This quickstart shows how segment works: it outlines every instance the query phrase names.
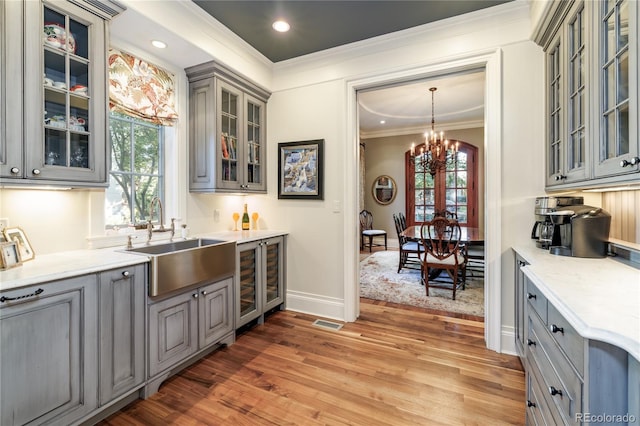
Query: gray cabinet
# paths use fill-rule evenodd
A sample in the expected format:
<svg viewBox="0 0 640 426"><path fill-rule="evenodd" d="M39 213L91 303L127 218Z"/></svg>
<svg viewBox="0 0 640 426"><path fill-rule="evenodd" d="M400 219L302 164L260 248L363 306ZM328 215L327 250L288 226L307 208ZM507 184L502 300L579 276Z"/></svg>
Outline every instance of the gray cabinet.
<svg viewBox="0 0 640 426"><path fill-rule="evenodd" d="M120 11L120 7L108 1L85 2L81 1L21 1L3 2L4 15L12 20L3 30L3 37L9 45L7 63L3 67L2 81L8 96L2 96L3 118L8 119L0 122L1 132L8 137L2 139L0 151L4 153L0 158L0 182L7 185L36 184L97 187L107 186L107 83L106 55L108 38L106 20ZM10 95L17 91L21 94L16 97ZM15 50L20 45L19 56ZM16 66L13 59L18 59Z"/></svg>
<svg viewBox="0 0 640 426"><path fill-rule="evenodd" d="M99 404L103 405L141 386L145 379L145 297L146 281L144 264L127 267L103 272L99 274L99 315L100 385Z"/></svg>
<svg viewBox="0 0 640 426"><path fill-rule="evenodd" d="M279 306L284 307L286 286L285 285L285 236L271 238L244 243L237 245L237 283L236 328L241 326L257 318L259 323L263 322L265 313Z"/></svg>
<svg viewBox="0 0 640 426"><path fill-rule="evenodd" d="M524 365L526 374L526 424L537 425L555 424L570 425L583 425L595 423L638 424L640 417L640 373L637 361L624 350L607 343L582 337L556 307L528 277L524 275L523 307L526 324Z"/></svg>
<svg viewBox="0 0 640 426"><path fill-rule="evenodd" d="M150 379L161 374L160 382L171 374L170 370L200 351L204 350L221 341L232 342L234 329L233 324L233 278L228 278L221 281L202 286L157 302L151 301L149 305L149 367L148 374Z"/></svg>
<svg viewBox="0 0 640 426"><path fill-rule="evenodd" d="M605 2L573 1L552 2L534 35L534 40L545 49L546 81L546 184L548 189L563 189L610 185L637 180L640 169L640 144L638 123L639 93L638 73L640 65L638 42L640 8L637 1L627 0Z"/></svg>
<svg viewBox="0 0 640 426"><path fill-rule="evenodd" d="M189 154L190 180L190 192L236 192L262 193L266 192L266 103L270 93L215 62L210 62L186 69L189 80L190 116L190 150Z"/></svg>
<svg viewBox="0 0 640 426"><path fill-rule="evenodd" d="M94 274L3 292L0 307L0 422L3 426L28 424L69 425L93 411L98 406L97 299L97 280Z"/></svg>

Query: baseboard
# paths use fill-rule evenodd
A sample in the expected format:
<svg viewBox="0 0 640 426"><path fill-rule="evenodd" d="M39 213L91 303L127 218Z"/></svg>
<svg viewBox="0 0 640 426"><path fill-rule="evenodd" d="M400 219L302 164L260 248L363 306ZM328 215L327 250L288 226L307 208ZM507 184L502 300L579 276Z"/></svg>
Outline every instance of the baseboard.
<svg viewBox="0 0 640 426"><path fill-rule="evenodd" d="M515 330L513 326L505 326L503 325L501 329L501 350L500 352L505 354L517 356L518 355L516 350L515 341Z"/></svg>
<svg viewBox="0 0 640 426"><path fill-rule="evenodd" d="M343 321L345 317L344 312L344 299L333 298L309 293L288 290L286 296L286 309L289 310L327 318Z"/></svg>

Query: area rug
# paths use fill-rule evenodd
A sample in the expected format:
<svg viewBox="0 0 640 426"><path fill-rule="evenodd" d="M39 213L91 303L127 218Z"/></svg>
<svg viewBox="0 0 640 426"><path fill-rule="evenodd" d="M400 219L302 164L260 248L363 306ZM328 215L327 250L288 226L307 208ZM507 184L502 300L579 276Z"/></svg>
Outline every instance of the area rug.
<svg viewBox="0 0 640 426"><path fill-rule="evenodd" d="M380 251L373 254L360 262L360 297L450 312L479 316L484 316L484 282L482 278L472 278L468 277L465 290L460 289L456 290L456 301L452 300L452 290L430 288L428 298L425 290L420 281L420 271L404 268L399 273L397 272L399 257L398 251Z"/></svg>

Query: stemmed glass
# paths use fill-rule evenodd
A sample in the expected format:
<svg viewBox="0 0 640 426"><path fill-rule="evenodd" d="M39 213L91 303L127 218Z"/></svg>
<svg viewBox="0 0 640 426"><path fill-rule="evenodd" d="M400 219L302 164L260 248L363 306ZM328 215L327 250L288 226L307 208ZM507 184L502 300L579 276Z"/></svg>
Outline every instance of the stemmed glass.
<svg viewBox="0 0 640 426"><path fill-rule="evenodd" d="M252 215L253 225L253 229L256 229L257 231L257 224L259 216L257 212L254 212Z"/></svg>
<svg viewBox="0 0 640 426"><path fill-rule="evenodd" d="M234 224L234 231L238 231L237 224L240 217L239 213L235 212L234 211L232 218L233 216Z"/></svg>

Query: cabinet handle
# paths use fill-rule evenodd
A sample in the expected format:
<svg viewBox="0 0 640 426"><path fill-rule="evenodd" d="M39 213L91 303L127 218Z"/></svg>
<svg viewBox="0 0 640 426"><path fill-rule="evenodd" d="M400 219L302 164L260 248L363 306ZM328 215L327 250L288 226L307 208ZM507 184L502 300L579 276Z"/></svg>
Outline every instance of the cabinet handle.
<svg viewBox="0 0 640 426"><path fill-rule="evenodd" d="M38 169L33 169L32 173L34 174L32 175L38 175L42 172Z"/></svg>
<svg viewBox="0 0 640 426"><path fill-rule="evenodd" d="M533 402L529 400L527 400L527 405L528 407L532 407L535 408L536 406L537 405Z"/></svg>
<svg viewBox="0 0 640 426"><path fill-rule="evenodd" d="M537 296L536 295L531 293L527 293L527 298L530 299L537 299Z"/></svg>
<svg viewBox="0 0 640 426"><path fill-rule="evenodd" d="M562 396L563 394L562 390L556 388L550 385L549 390L550 395L554 396L558 395Z"/></svg>
<svg viewBox="0 0 640 426"><path fill-rule="evenodd" d="M565 175L556 175L555 178L556 181L558 181L566 179L568 177Z"/></svg>
<svg viewBox="0 0 640 426"><path fill-rule="evenodd" d="M523 267L524 266L526 265L526 262L522 261L518 261L519 266Z"/></svg>
<svg viewBox="0 0 640 426"><path fill-rule="evenodd" d="M530 346L536 346L536 342L530 339L527 339L527 345Z"/></svg>
<svg viewBox="0 0 640 426"><path fill-rule="evenodd" d="M15 175L19 174L20 173L20 169L17 167L12 167L10 170L11 173Z"/></svg>
<svg viewBox="0 0 640 426"><path fill-rule="evenodd" d="M123 273L122 271L122 276L127 277L128 277L130 276L130 272L128 271L124 271Z"/></svg>
<svg viewBox="0 0 640 426"><path fill-rule="evenodd" d="M17 300L33 297L37 296L43 293L44 291L43 289L39 288L33 293L15 297L8 297L4 296L0 297L0 302L14 301Z"/></svg>
<svg viewBox="0 0 640 426"><path fill-rule="evenodd" d="M561 332L559 333L564 333L563 327L558 327L557 325L553 324L550 327L551 332L554 333Z"/></svg>
<svg viewBox="0 0 640 426"><path fill-rule="evenodd" d="M635 165L640 163L640 158L638 157L633 157L629 160L623 160L620 162L620 166L624 168L624 167L631 166L635 166Z"/></svg>
<svg viewBox="0 0 640 426"><path fill-rule="evenodd" d="M201 292L203 296L206 296L207 295L207 291L205 290L204 290Z"/></svg>
<svg viewBox="0 0 640 426"><path fill-rule="evenodd" d="M191 296L194 298L198 298L199 297L198 293L195 293Z"/></svg>

